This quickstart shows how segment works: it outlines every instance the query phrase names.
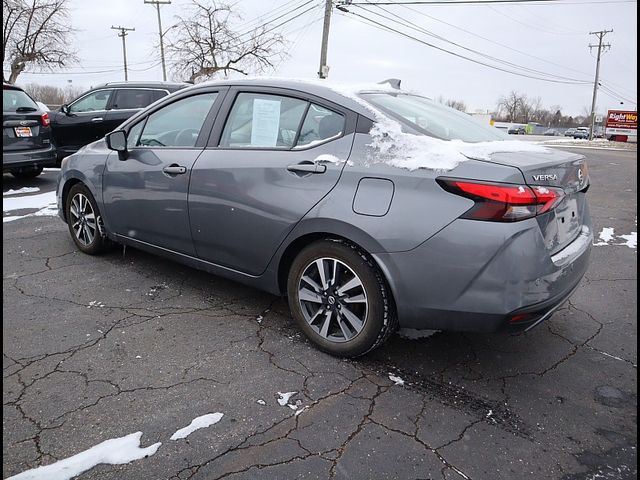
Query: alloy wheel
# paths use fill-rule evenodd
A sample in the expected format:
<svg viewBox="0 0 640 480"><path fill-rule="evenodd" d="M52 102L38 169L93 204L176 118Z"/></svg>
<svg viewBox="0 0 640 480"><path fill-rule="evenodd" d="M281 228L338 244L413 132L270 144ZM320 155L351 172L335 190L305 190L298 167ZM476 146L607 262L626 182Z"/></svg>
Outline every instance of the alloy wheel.
<svg viewBox="0 0 640 480"><path fill-rule="evenodd" d="M76 193L72 199L69 210L71 215L71 222L74 234L76 238L82 245L87 246L93 242L97 232L97 228L96 215L89 199L83 193Z"/></svg>
<svg viewBox="0 0 640 480"><path fill-rule="evenodd" d="M316 259L307 265L303 272L298 285L298 300L305 319L311 328L324 339L335 342L343 342L350 341L360 333L364 327L367 318L368 308L367 293L362 281L351 268L339 260L325 257Z"/></svg>

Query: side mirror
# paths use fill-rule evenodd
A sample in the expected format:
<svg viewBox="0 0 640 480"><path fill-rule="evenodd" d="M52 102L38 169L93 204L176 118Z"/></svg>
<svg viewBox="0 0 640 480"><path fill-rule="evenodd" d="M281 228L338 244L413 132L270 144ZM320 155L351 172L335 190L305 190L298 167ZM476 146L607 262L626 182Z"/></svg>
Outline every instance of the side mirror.
<svg viewBox="0 0 640 480"><path fill-rule="evenodd" d="M66 115L69 115L70 112L69 107L67 104L62 104L60 108L60 111Z"/></svg>
<svg viewBox="0 0 640 480"><path fill-rule="evenodd" d="M108 148L112 150L117 151L121 160L125 160L127 152L127 138L125 130L117 130L107 134L105 138L106 143Z"/></svg>

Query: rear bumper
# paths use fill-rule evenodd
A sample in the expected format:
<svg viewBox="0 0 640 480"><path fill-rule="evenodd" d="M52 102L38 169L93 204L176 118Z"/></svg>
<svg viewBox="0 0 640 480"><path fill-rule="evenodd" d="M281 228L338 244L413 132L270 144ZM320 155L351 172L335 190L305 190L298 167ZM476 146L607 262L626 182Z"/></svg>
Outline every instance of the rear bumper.
<svg viewBox="0 0 640 480"><path fill-rule="evenodd" d="M43 149L12 152L3 152L3 171L13 170L17 168L40 167L56 166L56 152L55 147L52 145L47 148Z"/></svg>
<svg viewBox="0 0 640 480"><path fill-rule="evenodd" d="M394 298L401 326L406 328L485 332L528 329L548 317L570 297L587 270L593 237L589 224L585 226L580 235L564 249L552 256L548 254L539 228L535 219L509 224L486 223L458 219L419 247L410 251L373 255L389 282Z"/></svg>

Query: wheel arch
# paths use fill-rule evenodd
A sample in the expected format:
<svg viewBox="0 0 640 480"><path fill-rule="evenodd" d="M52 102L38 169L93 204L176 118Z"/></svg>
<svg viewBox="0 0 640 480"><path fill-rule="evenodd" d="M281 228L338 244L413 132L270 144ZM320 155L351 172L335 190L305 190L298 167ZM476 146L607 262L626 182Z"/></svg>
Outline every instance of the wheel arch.
<svg viewBox="0 0 640 480"><path fill-rule="evenodd" d="M86 185L82 180L76 177L72 177L67 179L63 185L61 197L62 203L62 215L65 222L67 222L66 213L66 202L68 194L72 187L78 183L82 183Z"/></svg>
<svg viewBox="0 0 640 480"><path fill-rule="evenodd" d="M388 270L381 265L373 254L377 251L384 251L377 241L364 232L351 225L340 223L331 228L313 230L307 225L302 232L294 236L290 235L291 240L281 249L281 253L277 259L277 269L276 274L278 293L284 296L287 292L287 281L290 268L294 260L301 250L315 241L327 239L346 243L353 246L369 258L378 269L381 276L386 284L391 304L395 310L395 301L392 283L388 277Z"/></svg>

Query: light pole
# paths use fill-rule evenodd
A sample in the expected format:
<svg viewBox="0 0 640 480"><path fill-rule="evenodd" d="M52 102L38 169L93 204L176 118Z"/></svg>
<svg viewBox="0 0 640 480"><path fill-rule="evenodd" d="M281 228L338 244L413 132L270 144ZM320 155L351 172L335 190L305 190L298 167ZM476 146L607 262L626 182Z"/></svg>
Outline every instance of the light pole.
<svg viewBox="0 0 640 480"><path fill-rule="evenodd" d="M166 81L167 80L163 41L164 34L162 30L161 18L160 11L160 5L163 4L167 5L171 4L171 0L144 0L144 4L152 4L156 6L157 13L158 27L160 43L160 48L161 60L163 75L163 80Z"/></svg>

